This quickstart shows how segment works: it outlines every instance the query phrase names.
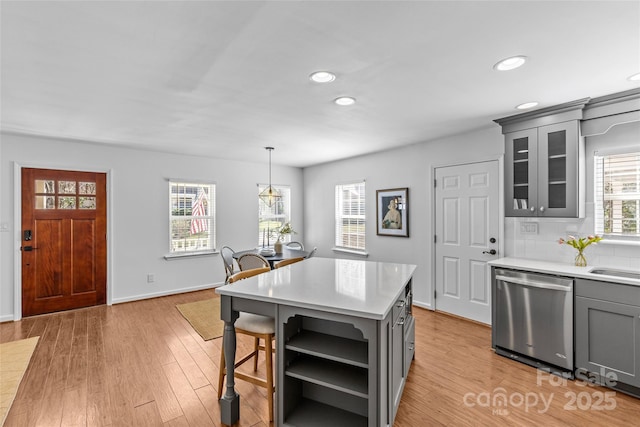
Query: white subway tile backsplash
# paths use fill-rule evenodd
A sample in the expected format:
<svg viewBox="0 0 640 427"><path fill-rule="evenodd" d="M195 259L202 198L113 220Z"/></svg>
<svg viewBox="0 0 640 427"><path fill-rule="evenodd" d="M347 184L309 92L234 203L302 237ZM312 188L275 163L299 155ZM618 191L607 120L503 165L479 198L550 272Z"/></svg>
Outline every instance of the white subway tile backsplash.
<svg viewBox="0 0 640 427"><path fill-rule="evenodd" d="M568 235L582 237L593 234L594 226L593 220L592 216L581 219L555 219L505 218L505 256L533 259L539 260L572 263L577 252L573 247L558 244L558 239L562 237L566 239ZM618 268L629 268L636 269L640 268L640 245L624 245L607 242L603 244L590 245L584 252L588 262L589 266L604 266ZM521 225L525 222L538 222L538 234L521 233ZM587 213L593 210L593 204L587 204Z"/></svg>

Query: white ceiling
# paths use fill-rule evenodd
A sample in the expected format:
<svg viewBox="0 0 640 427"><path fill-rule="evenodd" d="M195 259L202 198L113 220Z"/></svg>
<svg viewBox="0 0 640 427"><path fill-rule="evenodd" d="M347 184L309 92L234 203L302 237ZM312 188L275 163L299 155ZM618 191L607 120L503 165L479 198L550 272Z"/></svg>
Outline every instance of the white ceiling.
<svg viewBox="0 0 640 427"><path fill-rule="evenodd" d="M518 113L513 107L527 101L538 101L544 107L586 97L595 97L639 87L626 78L640 71L640 1L349 1L297 2L183 1L74 2L70 1L1 1L1 125L3 131L28 133L188 154L266 162L265 146L274 146L273 163L302 167L498 125L491 120ZM497 72L491 68L498 60L518 54L530 57L527 65L513 72ZM308 75L315 70L330 70L338 74L335 82L323 85L311 83ZM358 98L354 107L337 107L331 101L342 94Z"/></svg>

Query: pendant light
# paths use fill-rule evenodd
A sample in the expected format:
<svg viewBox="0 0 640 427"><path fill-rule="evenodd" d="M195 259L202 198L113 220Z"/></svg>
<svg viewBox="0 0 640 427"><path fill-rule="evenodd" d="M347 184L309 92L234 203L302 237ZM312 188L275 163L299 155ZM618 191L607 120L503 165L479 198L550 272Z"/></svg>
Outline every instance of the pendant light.
<svg viewBox="0 0 640 427"><path fill-rule="evenodd" d="M274 149L274 147L264 147L269 153L269 184L267 188L259 194L259 197L267 206L272 207L275 202L279 201L282 197L278 191L272 187L271 182L271 153Z"/></svg>

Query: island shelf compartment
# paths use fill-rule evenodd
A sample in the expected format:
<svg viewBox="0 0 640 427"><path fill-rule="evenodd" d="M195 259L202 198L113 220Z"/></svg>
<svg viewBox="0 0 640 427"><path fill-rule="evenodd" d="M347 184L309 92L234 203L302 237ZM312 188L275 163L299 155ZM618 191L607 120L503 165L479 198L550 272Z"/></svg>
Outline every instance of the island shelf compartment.
<svg viewBox="0 0 640 427"><path fill-rule="evenodd" d="M285 397L282 404L283 416L283 424L287 426L313 426L317 425L348 426L368 426L370 407L370 375L369 340L365 339L363 332L350 323L298 314L282 319L284 350L281 354L284 368L281 378L282 393Z"/></svg>

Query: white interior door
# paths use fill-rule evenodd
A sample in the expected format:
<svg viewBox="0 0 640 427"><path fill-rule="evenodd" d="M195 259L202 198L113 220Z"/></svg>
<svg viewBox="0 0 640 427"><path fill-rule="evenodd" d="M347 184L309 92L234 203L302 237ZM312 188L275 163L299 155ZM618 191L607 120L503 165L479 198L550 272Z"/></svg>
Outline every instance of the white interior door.
<svg viewBox="0 0 640 427"><path fill-rule="evenodd" d="M499 237L499 166L497 160L491 161L436 168L435 172L436 184L435 198L436 210L435 268L436 286L435 310L443 311L487 324L491 323L490 271L487 262L498 257Z"/></svg>

